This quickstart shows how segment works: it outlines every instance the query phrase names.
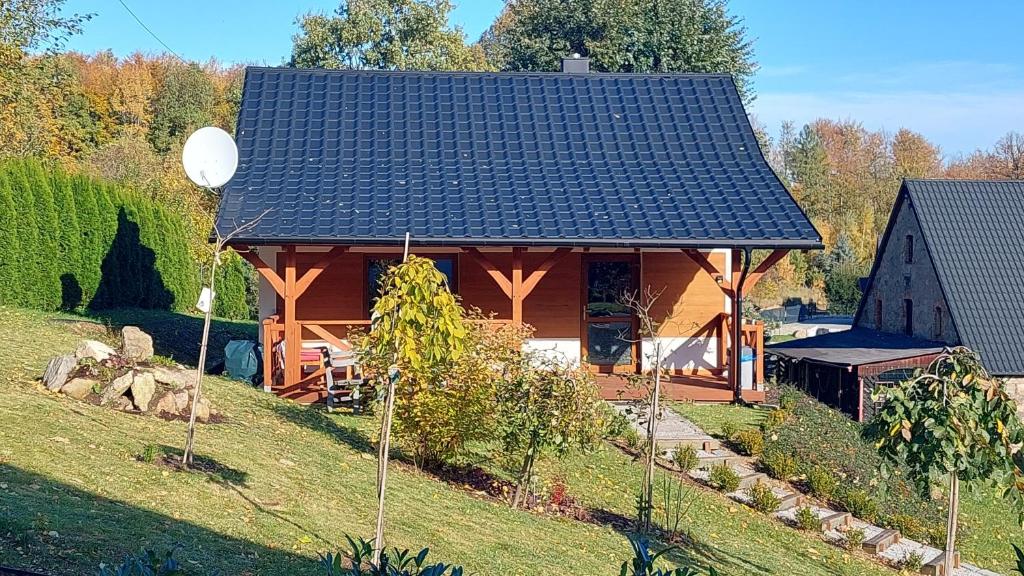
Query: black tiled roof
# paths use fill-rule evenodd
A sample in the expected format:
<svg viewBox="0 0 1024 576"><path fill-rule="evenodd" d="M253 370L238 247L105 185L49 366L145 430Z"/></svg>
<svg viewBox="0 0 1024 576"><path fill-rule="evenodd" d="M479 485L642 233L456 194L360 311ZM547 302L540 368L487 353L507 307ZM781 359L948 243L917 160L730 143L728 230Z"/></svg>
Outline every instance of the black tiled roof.
<svg viewBox="0 0 1024 576"><path fill-rule="evenodd" d="M820 236L764 160L732 79L725 75L666 75L337 71L250 67L246 75L237 131L240 159L238 174L224 189L217 228L226 231L271 207L274 211L235 241L249 243L389 244L399 242L407 230L419 244L691 246L700 247L762 246L811 248L820 246Z"/></svg>
<svg viewBox="0 0 1024 576"><path fill-rule="evenodd" d="M1001 376L1024 375L1024 344L1020 336L1024 320L1024 219L1024 181L906 180L900 194L907 194L922 229L926 247L933 263L953 322L963 344L977 351L990 373Z"/></svg>

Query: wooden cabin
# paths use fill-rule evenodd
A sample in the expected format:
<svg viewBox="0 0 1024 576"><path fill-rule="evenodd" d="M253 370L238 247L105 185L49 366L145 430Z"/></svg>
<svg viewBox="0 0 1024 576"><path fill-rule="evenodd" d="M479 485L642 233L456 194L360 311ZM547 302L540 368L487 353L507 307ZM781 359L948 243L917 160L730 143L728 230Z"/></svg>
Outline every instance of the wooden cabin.
<svg viewBox="0 0 1024 576"><path fill-rule="evenodd" d="M529 346L589 364L598 374L606 398L617 397L625 374L648 368L652 340L636 338L637 320L619 301L623 292L649 288L661 294L653 308L667 352L663 364L674 375L665 390L671 397L701 401L763 400L762 326L739 321L742 297L788 250L820 248L820 236L765 161L731 77L705 74L491 73L354 71L250 68L246 75L237 133L241 162L236 176L224 189L216 226L221 235L238 231L230 243L261 273L260 308L264 349L283 348L283 363L267 353L264 371L267 390L301 400L323 398L322 371L305 371L299 359L304 348L343 345L351 327L367 327L381 272L400 257L405 233L410 233L412 253L433 259L463 303L493 314L496 322L526 322L536 329ZM738 339L755 351L752 382L745 387L736 368L741 348L730 344Z"/></svg>

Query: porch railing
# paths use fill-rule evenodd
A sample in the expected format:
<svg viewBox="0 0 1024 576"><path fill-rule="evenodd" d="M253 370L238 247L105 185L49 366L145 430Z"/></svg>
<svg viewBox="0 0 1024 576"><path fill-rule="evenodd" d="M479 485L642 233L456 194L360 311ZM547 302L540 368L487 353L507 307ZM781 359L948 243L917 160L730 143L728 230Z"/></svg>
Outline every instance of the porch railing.
<svg viewBox="0 0 1024 576"><path fill-rule="evenodd" d="M754 383L759 385L764 383L764 324L760 320L752 323L744 323L741 327L741 338L742 346L750 347L755 355L754 364ZM722 312L718 316L715 334L719 343L717 350L719 368L723 370L727 368L728 364L727 351L729 347L732 333L732 318L730 314Z"/></svg>

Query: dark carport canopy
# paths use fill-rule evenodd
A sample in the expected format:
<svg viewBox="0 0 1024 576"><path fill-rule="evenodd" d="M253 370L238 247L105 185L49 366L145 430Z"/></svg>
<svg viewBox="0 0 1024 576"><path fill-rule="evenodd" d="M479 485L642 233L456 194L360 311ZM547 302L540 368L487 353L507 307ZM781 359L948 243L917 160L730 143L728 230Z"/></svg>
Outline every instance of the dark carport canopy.
<svg viewBox="0 0 1024 576"><path fill-rule="evenodd" d="M798 361L807 361L841 367L850 367L884 363L927 356L941 353L945 347L942 343L915 338L898 334L887 333L858 327L852 329L770 345L766 347L767 354L774 354Z"/></svg>

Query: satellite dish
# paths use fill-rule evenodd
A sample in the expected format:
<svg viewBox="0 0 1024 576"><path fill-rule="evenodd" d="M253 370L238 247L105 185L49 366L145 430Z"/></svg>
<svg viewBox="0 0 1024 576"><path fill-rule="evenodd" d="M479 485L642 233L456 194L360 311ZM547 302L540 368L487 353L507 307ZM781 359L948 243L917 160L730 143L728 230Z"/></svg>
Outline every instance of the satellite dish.
<svg viewBox="0 0 1024 576"><path fill-rule="evenodd" d="M184 144L182 159L185 171L190 180L200 186L208 188L218 188L230 181L236 171L238 163L238 151L235 143L228 133L218 127L204 127L191 134Z"/></svg>

